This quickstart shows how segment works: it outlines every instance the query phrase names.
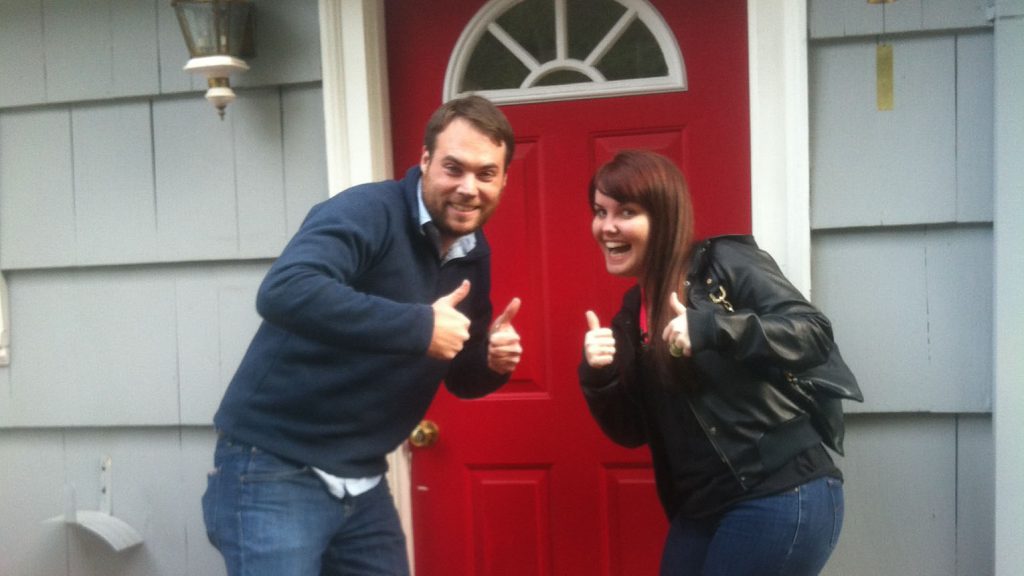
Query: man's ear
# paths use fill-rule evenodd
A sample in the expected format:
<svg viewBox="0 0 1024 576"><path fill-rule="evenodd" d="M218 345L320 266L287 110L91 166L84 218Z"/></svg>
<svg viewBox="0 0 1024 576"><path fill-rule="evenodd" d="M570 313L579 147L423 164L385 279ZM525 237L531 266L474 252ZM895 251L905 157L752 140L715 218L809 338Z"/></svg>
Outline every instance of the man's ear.
<svg viewBox="0 0 1024 576"><path fill-rule="evenodd" d="M430 153L424 145L422 148L422 152L420 160L420 166L422 171L426 173L426 169L430 162Z"/></svg>

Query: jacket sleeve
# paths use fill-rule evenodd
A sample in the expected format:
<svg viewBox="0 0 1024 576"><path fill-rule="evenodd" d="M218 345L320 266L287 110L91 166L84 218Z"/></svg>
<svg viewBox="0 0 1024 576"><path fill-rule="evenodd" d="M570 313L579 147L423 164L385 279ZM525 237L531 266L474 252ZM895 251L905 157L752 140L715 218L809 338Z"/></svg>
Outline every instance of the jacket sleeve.
<svg viewBox="0 0 1024 576"><path fill-rule="evenodd" d="M578 368L578 376L584 398L593 417L605 435L618 444L631 448L640 446L648 442L645 421L639 398L635 396L629 382L623 375L633 369L635 355L625 331L619 322L622 316L622 311L613 322L612 328L616 341L616 354L611 364L601 368L592 368L583 356Z"/></svg>
<svg viewBox="0 0 1024 576"><path fill-rule="evenodd" d="M402 225L395 221L397 216L371 194L359 194L353 189L315 207L267 273L257 293L257 310L265 320L306 338L351 349L400 354L422 354L427 350L433 330L433 311L429 305L399 301L357 290L354 285L361 273L379 257L384 247L393 240L392 227Z"/></svg>
<svg viewBox="0 0 1024 576"><path fill-rule="evenodd" d="M613 365L599 369L591 368L584 359L579 368L579 377L583 394L592 415L604 434L618 444L631 448L640 446L648 442L641 412L634 398L626 391L626 387L617 373Z"/></svg>
<svg viewBox="0 0 1024 576"><path fill-rule="evenodd" d="M720 285L734 311L730 312L724 306L701 302L687 309L692 348L695 354L707 349L729 354L737 360L753 366L769 365L792 370L801 370L820 364L826 360L832 347L832 329L828 318L809 303L785 277L771 256L751 243L727 239L714 240L710 269L713 284ZM707 282L707 278L694 278L696 282ZM702 293L694 298L708 298Z"/></svg>

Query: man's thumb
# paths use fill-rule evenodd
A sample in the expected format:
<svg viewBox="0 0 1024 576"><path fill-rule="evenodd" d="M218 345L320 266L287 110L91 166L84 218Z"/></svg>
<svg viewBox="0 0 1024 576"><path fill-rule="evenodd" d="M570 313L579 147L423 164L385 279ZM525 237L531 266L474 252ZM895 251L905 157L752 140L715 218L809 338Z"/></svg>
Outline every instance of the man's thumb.
<svg viewBox="0 0 1024 576"><path fill-rule="evenodd" d="M450 306L454 307L467 297L470 291L470 282L467 280L463 280L459 287L441 299Z"/></svg>
<svg viewBox="0 0 1024 576"><path fill-rule="evenodd" d="M594 330L600 328L600 322L597 315L591 310L586 311L586 316L589 330Z"/></svg>
<svg viewBox="0 0 1024 576"><path fill-rule="evenodd" d="M519 298L516 297L511 299L503 312L495 320L493 324L493 328L501 328L508 324L510 324L520 309L521 303Z"/></svg>

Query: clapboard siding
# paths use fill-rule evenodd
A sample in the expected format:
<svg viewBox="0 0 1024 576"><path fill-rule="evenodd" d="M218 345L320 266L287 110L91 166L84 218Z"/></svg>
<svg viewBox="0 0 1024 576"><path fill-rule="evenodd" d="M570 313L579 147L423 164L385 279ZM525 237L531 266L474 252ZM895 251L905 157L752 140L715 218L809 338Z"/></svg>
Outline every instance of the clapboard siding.
<svg viewBox="0 0 1024 576"><path fill-rule="evenodd" d="M0 257L0 268L9 268L30 263L41 267L66 265L73 262L76 236L73 188L70 112L66 109L34 109L11 112L0 111Z"/></svg>
<svg viewBox="0 0 1024 576"><path fill-rule="evenodd" d="M877 111L875 83L876 40L816 46L811 58L813 88L816 94L811 103L812 184L812 227L869 226L949 222L957 220L955 51L956 43L952 36L892 40L894 55L895 110Z"/></svg>
<svg viewBox="0 0 1024 576"><path fill-rule="evenodd" d="M159 92L156 36L154 32L157 4L152 0L144 2L137 0L44 0L42 4L46 75L46 101L53 102L145 95Z"/></svg>
<svg viewBox="0 0 1024 576"><path fill-rule="evenodd" d="M73 152L73 193L77 236L74 245L75 265L146 262L155 259L158 247L155 196L152 168L153 155L150 105L144 100L110 105L97 104L74 107L71 112ZM37 222L32 235L48 234L48 225ZM23 247L17 251L31 263L31 253Z"/></svg>
<svg viewBox="0 0 1024 576"><path fill-rule="evenodd" d="M992 481L991 420L986 416L928 415L922 414L861 415L848 417L847 456L839 462L845 476L846 518L838 548L823 574L840 576L863 575L977 576L992 573L991 528L993 488Z"/></svg>
<svg viewBox="0 0 1024 576"><path fill-rule="evenodd" d="M992 33L958 34L957 39L957 206L958 221L993 221L993 192L994 126L994 50Z"/></svg>
<svg viewBox="0 0 1024 576"><path fill-rule="evenodd" d="M300 87L283 89L282 96L284 185L287 235L288 239L297 232L310 207L326 199L329 191L327 179L323 98L321 90Z"/></svg>
<svg viewBox="0 0 1024 576"><path fill-rule="evenodd" d="M235 126L239 104L230 118L222 121L214 114L203 114L206 102L193 98L175 98L156 103L153 110L154 146L156 150L155 180L158 192L157 222L160 238L161 260L196 260L213 259L219 255L235 255L239 252L237 194L248 192L237 189ZM279 146L280 140L252 143L252 146ZM257 96L246 99L250 107ZM182 122L181 118L189 118L191 122ZM270 184L281 183L279 178Z"/></svg>
<svg viewBox="0 0 1024 576"><path fill-rule="evenodd" d="M189 57L171 2L161 0L0 0L0 19L4 33L0 35L0 108L49 103L63 103L87 100L146 96L207 89L205 79L192 77L182 69ZM252 87L320 81L318 15L317 0L257 0L256 56L247 60L251 70L235 78L232 85Z"/></svg>
<svg viewBox="0 0 1024 576"><path fill-rule="evenodd" d="M993 472L995 463L994 443L992 419L989 415L959 415L958 420L957 447L957 468L958 472L956 505L957 509L957 576L976 576L994 573L993 545L995 534L994 518L995 514L995 481Z"/></svg>
<svg viewBox="0 0 1024 576"><path fill-rule="evenodd" d="M990 221L992 216L992 35L974 33L965 35L891 40L894 53L894 110L877 111L875 85L875 39L817 45L811 54L811 75L816 95L811 101L812 151L812 228Z"/></svg>
<svg viewBox="0 0 1024 576"><path fill-rule="evenodd" d="M206 80L192 76L182 70L189 56L171 2L159 0L0 0L0 14L4 34L0 35L0 108L4 108L65 102L206 90ZM316 0L256 1L256 56L248 59L250 71L231 79L234 86L265 86L319 81L319 40Z"/></svg>
<svg viewBox="0 0 1024 576"><path fill-rule="evenodd" d="M850 418L847 441L847 456L841 464L845 478L845 521L839 545L824 573L828 575L885 575L956 576L956 498L957 482L956 416L893 415Z"/></svg>
<svg viewBox="0 0 1024 576"><path fill-rule="evenodd" d="M987 412L991 410L992 344L991 336L992 284L991 229L981 225L973 227L955 227L863 230L815 234L812 238L812 274L815 300L832 318L836 335L845 356L855 368L866 396L865 404L848 404L850 411L886 411Z"/></svg>
<svg viewBox="0 0 1024 576"><path fill-rule="evenodd" d="M0 0L0 89L0 107L23 105L42 102L46 99L45 64L45 55L43 37L43 12L39 3L25 0Z"/></svg>
<svg viewBox="0 0 1024 576"><path fill-rule="evenodd" d="M210 462L215 436L212 430L165 428L114 428L75 430L9 430L0 436L0 458L5 463L0 478L0 518L0 574L7 576L52 576L70 574L83 576L222 576L225 572L222 561L206 540L199 503ZM100 503L100 464L105 457L111 458L111 489L112 515L127 523L143 537L142 545L119 554L112 551L94 536L80 529L49 520L62 515L65 486L73 487L79 510L98 510Z"/></svg>
<svg viewBox="0 0 1024 576"><path fill-rule="evenodd" d="M189 269L187 275L176 280L179 389L181 394L181 423L187 425L209 425L222 396L259 324L259 318L255 310L255 299L258 286L267 268L267 264L254 263L229 266L209 266L199 269Z"/></svg>
<svg viewBox="0 0 1024 576"><path fill-rule="evenodd" d="M276 257L312 203L327 198L322 103L318 85L244 90L223 122L200 97L173 97L0 111L0 147L4 152L0 169L0 267L15 269Z"/></svg>
<svg viewBox="0 0 1024 576"><path fill-rule="evenodd" d="M188 56L169 2L118 0L0 0L0 261L11 290L13 363L0 371L0 428L158 426L190 424L206 426L258 322L253 300L260 278L314 203L327 198L322 96L319 84L319 42L316 1L258 3L257 53L248 80L236 82L238 97L223 122L199 94L174 94L206 87L180 71Z"/></svg>
<svg viewBox="0 0 1024 576"><path fill-rule="evenodd" d="M259 322L254 305L256 290L268 264L262 261L250 263L167 266L114 267L17 272L8 277L10 297L18 313L12 316L12 348L17 356L8 369L7 395L0 405L0 428L41 426L208 425L219 400Z"/></svg>
<svg viewBox="0 0 1024 576"><path fill-rule="evenodd" d="M839 463L846 477L846 521L840 545L824 574L961 576L993 574L994 461L992 428L993 200L993 35L986 14L987 0L908 0L884 5L838 0L810 0L811 238L813 300L832 317L836 337L865 392L864 404L848 403L847 457ZM877 110L876 45L883 43L893 46L894 109Z"/></svg>
<svg viewBox="0 0 1024 576"><path fill-rule="evenodd" d="M45 521L63 515L63 486L69 480L65 473L65 453L62 433L51 430L22 431L6 430L0 435L0 496L0 560L0 574L7 576L62 576L68 574L66 551L68 547L68 533L62 525Z"/></svg>
<svg viewBox="0 0 1024 576"><path fill-rule="evenodd" d="M256 56L250 60L250 70L239 76L236 85L242 87L302 83L321 80L320 39L317 0L257 0L257 35ZM205 81L201 87L205 90Z"/></svg>
<svg viewBox="0 0 1024 576"><path fill-rule="evenodd" d="M991 4L991 0L906 0L885 4L870 4L865 1L833 0L808 0L808 18L811 38L815 39L955 29L991 27L986 11Z"/></svg>

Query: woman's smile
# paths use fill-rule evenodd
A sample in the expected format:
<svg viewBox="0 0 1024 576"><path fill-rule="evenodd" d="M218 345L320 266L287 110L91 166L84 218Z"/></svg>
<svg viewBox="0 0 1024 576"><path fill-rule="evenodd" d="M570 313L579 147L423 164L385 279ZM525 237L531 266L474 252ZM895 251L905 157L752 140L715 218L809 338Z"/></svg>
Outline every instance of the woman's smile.
<svg viewBox="0 0 1024 576"><path fill-rule="evenodd" d="M597 190L595 196L593 209L592 234L604 253L607 272L615 275L637 277L643 273L643 264L649 235L650 221L646 210L638 204L631 202L621 203Z"/></svg>

